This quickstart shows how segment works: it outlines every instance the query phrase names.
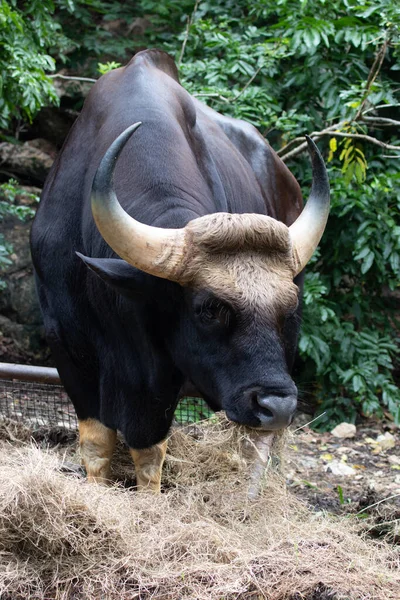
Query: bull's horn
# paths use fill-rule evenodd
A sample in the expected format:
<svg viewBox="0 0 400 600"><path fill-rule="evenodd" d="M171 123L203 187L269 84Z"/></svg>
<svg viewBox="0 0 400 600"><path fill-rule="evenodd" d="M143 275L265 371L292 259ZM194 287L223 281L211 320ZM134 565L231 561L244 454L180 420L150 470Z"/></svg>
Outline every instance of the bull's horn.
<svg viewBox="0 0 400 600"><path fill-rule="evenodd" d="M324 161L317 147L311 138L306 136L309 151L312 161L313 178L310 196L306 205L302 212L296 220L289 228L291 238L297 263L296 274L300 272L307 264L318 245L324 231L328 217L330 205L329 181Z"/></svg>
<svg viewBox="0 0 400 600"><path fill-rule="evenodd" d="M146 225L137 221L125 212L121 206L114 191L113 178L116 162L126 143L142 123L138 122L127 128L111 145L103 157L96 173L93 183L91 196L92 212L97 226L104 239L118 255L132 265L148 273L159 277L178 281L184 252L185 240L185 233L183 229L166 229Z"/></svg>

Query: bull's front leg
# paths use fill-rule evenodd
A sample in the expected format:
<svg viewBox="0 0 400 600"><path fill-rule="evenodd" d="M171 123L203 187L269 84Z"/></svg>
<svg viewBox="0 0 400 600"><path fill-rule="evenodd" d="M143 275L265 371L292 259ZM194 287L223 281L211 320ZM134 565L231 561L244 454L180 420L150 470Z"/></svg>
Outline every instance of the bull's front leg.
<svg viewBox="0 0 400 600"><path fill-rule="evenodd" d="M117 435L116 431L105 426L96 419L79 420L80 450L83 464L86 469L88 481L104 484L109 483L110 473L110 465L116 442Z"/></svg>
<svg viewBox="0 0 400 600"><path fill-rule="evenodd" d="M139 450L130 448L130 453L135 466L138 490L143 491L147 490L156 493L160 493L162 467L164 462L167 448L167 440L164 441L149 448Z"/></svg>

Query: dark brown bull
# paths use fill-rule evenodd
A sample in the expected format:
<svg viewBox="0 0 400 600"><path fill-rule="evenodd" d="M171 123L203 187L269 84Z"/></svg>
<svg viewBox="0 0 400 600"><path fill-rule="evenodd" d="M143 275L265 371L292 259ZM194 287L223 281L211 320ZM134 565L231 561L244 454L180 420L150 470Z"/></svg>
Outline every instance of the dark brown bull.
<svg viewBox="0 0 400 600"><path fill-rule="evenodd" d="M313 166L313 185L306 208L302 210L301 192L291 173L255 129L242 121L224 117L194 99L179 84L176 68L170 56L155 50L138 53L127 66L103 76L92 90L48 178L32 232L32 248L38 288L47 334L61 377L78 413L82 455L90 480L107 480L117 429L124 434L136 466L139 487L159 488L167 435L182 385L190 380L213 409L224 409L229 419L267 432L288 426L296 406L297 390L290 376L299 331L299 289L294 281L311 257L324 231L329 209L329 187L324 163L314 144L309 140Z"/></svg>

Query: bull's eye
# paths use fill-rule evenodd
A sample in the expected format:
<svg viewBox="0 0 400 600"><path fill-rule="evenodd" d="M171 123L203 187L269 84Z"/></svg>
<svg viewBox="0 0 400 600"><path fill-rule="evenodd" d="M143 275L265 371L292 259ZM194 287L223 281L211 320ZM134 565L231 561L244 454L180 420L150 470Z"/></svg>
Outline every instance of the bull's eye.
<svg viewBox="0 0 400 600"><path fill-rule="evenodd" d="M287 322L294 318L296 319L296 312L299 304L298 299L291 307L285 307L281 306L277 313L277 319L278 331L282 332Z"/></svg>
<svg viewBox="0 0 400 600"><path fill-rule="evenodd" d="M232 320L233 313L231 308L225 303L215 298L209 299L204 301L195 308L195 314L202 323L208 325L217 324L228 328Z"/></svg>

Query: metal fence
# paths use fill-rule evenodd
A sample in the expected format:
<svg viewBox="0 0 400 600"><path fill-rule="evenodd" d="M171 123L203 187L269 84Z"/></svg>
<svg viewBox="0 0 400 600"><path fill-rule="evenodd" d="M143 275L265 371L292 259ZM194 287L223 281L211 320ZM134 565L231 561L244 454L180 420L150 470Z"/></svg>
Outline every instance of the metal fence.
<svg viewBox="0 0 400 600"><path fill-rule="evenodd" d="M4 363L0 363L0 418L6 418L21 422L32 428L41 427L59 427L74 431L77 427L77 418L72 404L60 380L56 369ZM202 398L185 397L180 402L175 413L175 420L181 424L193 423L209 417L212 413Z"/></svg>

